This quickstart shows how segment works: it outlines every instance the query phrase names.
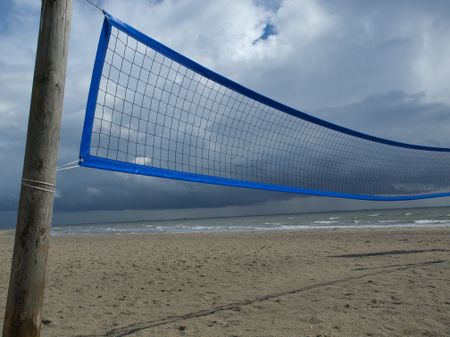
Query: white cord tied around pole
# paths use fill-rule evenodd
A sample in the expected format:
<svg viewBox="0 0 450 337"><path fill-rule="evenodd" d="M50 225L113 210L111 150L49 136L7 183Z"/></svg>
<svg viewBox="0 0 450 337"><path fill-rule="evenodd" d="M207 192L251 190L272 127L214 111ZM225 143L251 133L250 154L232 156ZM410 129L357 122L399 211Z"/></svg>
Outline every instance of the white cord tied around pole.
<svg viewBox="0 0 450 337"><path fill-rule="evenodd" d="M30 188L39 190L51 193L55 193L55 184L50 183L41 181L24 178L22 180L22 185Z"/></svg>
<svg viewBox="0 0 450 337"><path fill-rule="evenodd" d="M55 184L50 183L26 178L22 178L22 185L27 187L30 188L50 193L54 193L56 188ZM63 165L59 167L57 167L57 172L72 169L78 167L79 167L79 160L75 160L75 161L70 162Z"/></svg>

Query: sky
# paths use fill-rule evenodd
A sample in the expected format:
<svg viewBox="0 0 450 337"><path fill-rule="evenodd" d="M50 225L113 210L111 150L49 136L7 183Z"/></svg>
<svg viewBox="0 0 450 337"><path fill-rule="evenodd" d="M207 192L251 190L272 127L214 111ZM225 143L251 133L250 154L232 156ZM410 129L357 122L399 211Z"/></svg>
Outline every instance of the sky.
<svg viewBox="0 0 450 337"><path fill-rule="evenodd" d="M109 0L96 2L108 12L181 53L215 71L262 94L307 113L362 132L402 142L450 148L450 12L450 1L416 1L412 0L384 1L242 0L238 1L218 0L138 0L132 1ZM448 205L450 198L409 202L385 203L301 196L297 195L199 184L123 174L83 168L58 173L55 207L55 223L67 223L152 218L172 218L337 210ZM40 11L40 0L5 0L0 2L0 156L2 166L0 180L0 226L14 225L18 200ZM103 18L100 12L83 0L74 0L59 161L61 165L77 159L88 90L98 38Z"/></svg>

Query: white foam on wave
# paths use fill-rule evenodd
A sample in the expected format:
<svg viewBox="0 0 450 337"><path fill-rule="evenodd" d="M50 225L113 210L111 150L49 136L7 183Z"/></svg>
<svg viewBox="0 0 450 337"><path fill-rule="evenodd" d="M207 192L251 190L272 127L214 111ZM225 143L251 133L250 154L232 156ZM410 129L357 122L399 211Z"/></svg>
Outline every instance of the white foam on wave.
<svg viewBox="0 0 450 337"><path fill-rule="evenodd" d="M314 221L313 224L328 224L337 223L340 221L330 220L325 220L323 221Z"/></svg>
<svg viewBox="0 0 450 337"><path fill-rule="evenodd" d="M414 223L417 224L443 224L447 223L450 224L450 220L441 220L433 219L431 220L415 220Z"/></svg>
<svg viewBox="0 0 450 337"><path fill-rule="evenodd" d="M129 231L129 229L123 228L114 228L108 227L104 229L104 231L109 232L125 232Z"/></svg>
<svg viewBox="0 0 450 337"><path fill-rule="evenodd" d="M368 215L368 216L372 217L376 217L381 215L377 213L373 214Z"/></svg>

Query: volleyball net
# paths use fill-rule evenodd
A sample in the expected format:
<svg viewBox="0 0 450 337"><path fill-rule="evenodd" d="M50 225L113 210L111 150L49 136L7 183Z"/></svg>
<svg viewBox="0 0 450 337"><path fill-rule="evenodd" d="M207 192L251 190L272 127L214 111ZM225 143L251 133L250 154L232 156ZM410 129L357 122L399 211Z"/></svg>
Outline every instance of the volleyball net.
<svg viewBox="0 0 450 337"><path fill-rule="evenodd" d="M404 200L445 196L450 196L450 149L406 144L371 136L330 123L284 105L238 84L202 66L147 36L105 12L105 18L99 42L89 94L80 150L80 165L90 167L144 175L206 183L305 194L372 200Z"/></svg>

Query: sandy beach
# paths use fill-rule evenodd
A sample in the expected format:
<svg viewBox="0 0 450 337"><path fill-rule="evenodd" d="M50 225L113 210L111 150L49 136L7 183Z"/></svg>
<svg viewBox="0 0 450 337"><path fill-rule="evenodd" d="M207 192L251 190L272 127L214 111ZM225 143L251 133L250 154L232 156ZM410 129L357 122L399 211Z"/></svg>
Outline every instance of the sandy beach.
<svg viewBox="0 0 450 337"><path fill-rule="evenodd" d="M450 336L450 229L432 229L307 231L262 233L249 233L82 236L53 237L51 244L42 336L140 336L257 337L408 336ZM0 235L0 311L3 318L13 241L12 233L3 231Z"/></svg>

